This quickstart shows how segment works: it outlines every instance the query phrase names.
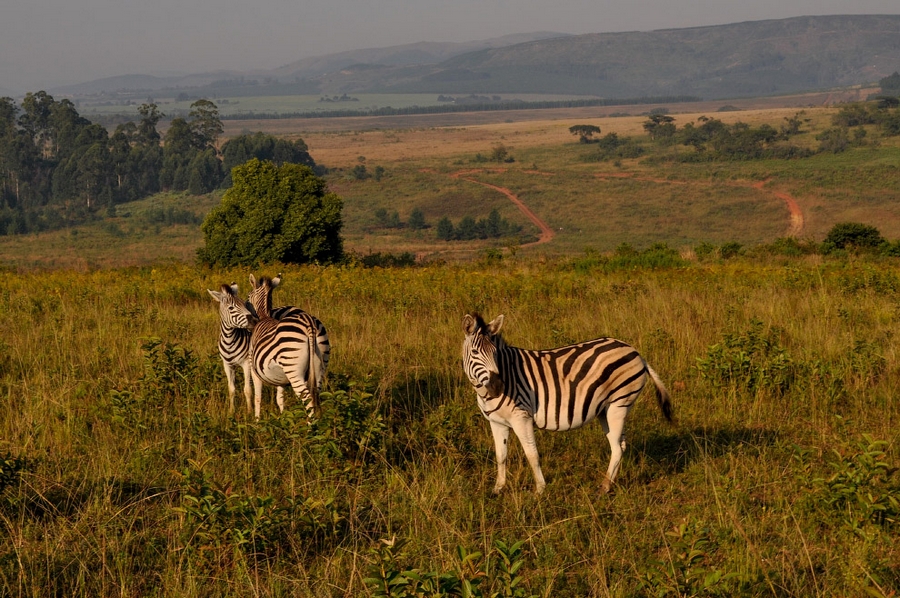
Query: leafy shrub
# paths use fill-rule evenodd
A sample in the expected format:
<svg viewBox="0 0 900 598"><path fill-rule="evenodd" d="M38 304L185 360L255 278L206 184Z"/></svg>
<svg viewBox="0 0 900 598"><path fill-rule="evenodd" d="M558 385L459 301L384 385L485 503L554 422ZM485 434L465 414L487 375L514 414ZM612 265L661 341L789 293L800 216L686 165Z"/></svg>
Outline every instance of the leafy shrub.
<svg viewBox="0 0 900 598"><path fill-rule="evenodd" d="M397 211L389 212L384 208L379 208L375 210L374 214L379 226L386 228L401 228L402 224L399 217L399 213Z"/></svg>
<svg viewBox="0 0 900 598"><path fill-rule="evenodd" d="M876 440L866 433L853 444L846 443L832 450L823 476L811 476L809 470L814 464L804 463L805 474L800 474L815 493L811 498L826 515L837 517L839 523L855 533L864 533L865 526L872 524L886 528L896 529L900 522L900 470L887 462L885 449L890 445L887 441Z"/></svg>
<svg viewBox="0 0 900 598"><path fill-rule="evenodd" d="M306 166L287 163L279 167L272 163L254 159L232 170L233 185L223 196L222 203L210 212L201 227L204 234L205 246L198 250L198 258L206 264L224 266L252 266L262 263L332 263L340 260L343 255L341 198L327 191L327 183Z"/></svg>
<svg viewBox="0 0 900 598"><path fill-rule="evenodd" d="M528 598L532 596L524 587L524 579L519 573L525 563L522 547L524 542L509 544L496 539L493 548L487 558L479 552L471 552L459 545L456 550L457 567L449 571L424 570L419 568L406 569L401 563L409 557L402 551L407 542L394 538L381 540L378 547L369 551L373 562L369 565L369 574L364 580L375 598L430 598L455 597Z"/></svg>
<svg viewBox="0 0 900 598"><path fill-rule="evenodd" d="M439 240L469 240L497 238L514 235L522 231L522 227L511 223L506 219L501 217L496 209L491 211L487 219L482 218L477 221L471 216L464 217L456 227L446 216L438 222L436 233Z"/></svg>
<svg viewBox="0 0 900 598"><path fill-rule="evenodd" d="M642 251L637 251L628 244L623 244L618 247L615 253L604 266L606 271L643 268L651 269L684 267L688 263L682 258L677 250L670 248L665 244L657 243Z"/></svg>
<svg viewBox="0 0 900 598"><path fill-rule="evenodd" d="M279 500L269 496L245 495L215 482L197 463L192 462L180 472L181 503L172 509L183 516L183 541L187 552L202 560L231 558L235 550L255 559L275 557L289 546L292 537L301 536L314 545L326 539L339 536L343 531L346 514L331 500L317 500L293 496Z"/></svg>
<svg viewBox="0 0 900 598"><path fill-rule="evenodd" d="M845 222L836 224L831 228L823 242L826 250L835 248L842 249L872 249L877 248L885 244L885 240L877 228L873 226L855 222Z"/></svg>
<svg viewBox="0 0 900 598"><path fill-rule="evenodd" d="M739 243L731 241L723 244L719 249L719 257L722 259L730 259L739 256L742 252L742 245Z"/></svg>
<svg viewBox="0 0 900 598"><path fill-rule="evenodd" d="M725 334L722 341L709 347L705 356L697 359L697 368L702 378L710 382L715 386L731 388L738 392L745 392L752 394L759 392L767 392L780 396L786 393L799 375L801 366L792 359L785 348L779 342L780 330L776 328L765 329L761 320L753 319L745 332L736 334Z"/></svg>
<svg viewBox="0 0 900 598"><path fill-rule="evenodd" d="M383 416L379 411L373 395L351 385L349 389L341 389L320 394L322 412L309 428L309 439L312 450L331 462L351 461L357 464L371 463L380 452L383 446L386 427Z"/></svg>
<svg viewBox="0 0 900 598"><path fill-rule="evenodd" d="M652 560L648 569L642 573L639 581L643 589L650 594L664 598L670 596L731 596L741 594L740 589L746 589L744 584L757 578L751 574L734 572L724 572L715 558L719 548L710 528L691 520L680 524L665 533L667 544L667 553L665 558Z"/></svg>
<svg viewBox="0 0 900 598"><path fill-rule="evenodd" d="M410 267L416 265L415 255L410 252L405 252L398 254L376 252L364 255L357 258L359 262L365 267L370 268L376 267L387 268Z"/></svg>

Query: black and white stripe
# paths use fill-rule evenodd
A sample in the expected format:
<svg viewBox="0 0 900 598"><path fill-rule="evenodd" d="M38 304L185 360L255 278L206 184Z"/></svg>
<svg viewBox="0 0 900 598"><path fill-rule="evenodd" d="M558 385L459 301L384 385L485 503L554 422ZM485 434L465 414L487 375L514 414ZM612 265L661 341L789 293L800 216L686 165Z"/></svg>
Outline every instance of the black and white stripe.
<svg viewBox="0 0 900 598"><path fill-rule="evenodd" d="M500 333L503 322L502 314L488 324L477 313L464 316L463 369L476 391L479 408L491 424L499 473L493 492L499 492L505 484L509 433L510 427L519 439L536 480L536 490L539 494L545 486L534 435L534 427L559 431L575 429L598 417L612 449L609 467L601 488L604 493L609 491L617 474L625 447L624 426L627 415L649 378L655 383L659 407L667 420L672 421L672 407L668 392L657 374L631 346L613 338L600 338L551 350L526 350L507 345Z"/></svg>
<svg viewBox="0 0 900 598"><path fill-rule="evenodd" d="M318 394L325 376L330 355L330 344L327 332L321 321L301 309L292 307L279 313L280 319L272 318L272 292L281 282L280 275L273 279L262 277L258 280L251 274L250 279L252 288L248 300L259 319L251 335L250 356L255 398L254 412L256 417L260 417L263 383L276 386L278 390L276 400L280 411L284 411L283 388L289 384L297 396L303 400L308 415L311 419L318 409Z"/></svg>
<svg viewBox="0 0 900 598"><path fill-rule="evenodd" d="M219 304L220 332L218 342L218 348L228 384L229 396L229 412L233 414L235 406L234 401L236 389L236 368L240 367L243 373L243 389L248 412L252 410L252 399L250 349L251 331L258 319L247 303L240 300L238 285L232 281L231 285L222 284L219 291L207 290ZM277 320L294 311L303 311L291 306L283 306L272 310L272 317Z"/></svg>
<svg viewBox="0 0 900 598"><path fill-rule="evenodd" d="M257 321L256 316L248 310L244 303L238 298L238 286L232 282L232 285L222 284L219 291L207 290L219 304L220 333L218 343L218 348L228 383L229 401L229 413L234 411L234 398L236 390L235 379L235 371L238 366L243 370L243 389L248 411L251 407L251 378L249 354L251 331Z"/></svg>

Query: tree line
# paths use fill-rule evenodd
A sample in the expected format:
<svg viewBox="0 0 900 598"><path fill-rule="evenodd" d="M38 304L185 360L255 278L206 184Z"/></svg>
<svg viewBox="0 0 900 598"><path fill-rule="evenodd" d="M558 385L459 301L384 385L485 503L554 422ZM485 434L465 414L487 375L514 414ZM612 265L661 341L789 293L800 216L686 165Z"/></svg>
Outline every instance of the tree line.
<svg viewBox="0 0 900 598"><path fill-rule="evenodd" d="M216 104L206 99L194 101L188 116L172 118L163 136L157 128L165 116L153 102L139 106L139 120L118 125L111 136L106 128L80 115L69 99L56 100L44 91L27 94L19 105L10 97L0 98L0 234L16 234L60 228L94 218L102 209L113 214L117 204L142 198L161 191L185 192L197 195L231 185L230 169L254 157L279 163L291 162L316 167L303 140L289 141L260 133L238 136L218 147L218 140L224 129Z"/></svg>

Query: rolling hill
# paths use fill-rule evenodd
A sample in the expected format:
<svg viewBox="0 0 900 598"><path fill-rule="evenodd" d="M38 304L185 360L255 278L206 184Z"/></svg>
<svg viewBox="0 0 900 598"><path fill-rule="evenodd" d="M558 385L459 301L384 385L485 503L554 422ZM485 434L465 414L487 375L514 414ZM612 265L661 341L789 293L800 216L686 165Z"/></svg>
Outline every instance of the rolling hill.
<svg viewBox="0 0 900 598"><path fill-rule="evenodd" d="M271 71L205 73L178 78L137 76L119 77L51 90L56 93L80 95L127 88L191 90L191 94L213 96L223 83L249 87L241 95L377 93L494 94L504 93L588 95L606 98L687 95L711 99L764 96L876 83L900 68L900 15L842 15L802 17L658 31L568 35L539 32L464 43L423 43L345 52L296 61Z"/></svg>
<svg viewBox="0 0 900 598"><path fill-rule="evenodd" d="M697 95L708 99L768 95L871 83L900 69L900 16L849 16L804 17L695 28L622 33L601 33L542 40L462 54L426 70L394 69L367 70L322 79L336 91L349 92L374 91L452 93L557 93L620 97L675 95Z"/></svg>

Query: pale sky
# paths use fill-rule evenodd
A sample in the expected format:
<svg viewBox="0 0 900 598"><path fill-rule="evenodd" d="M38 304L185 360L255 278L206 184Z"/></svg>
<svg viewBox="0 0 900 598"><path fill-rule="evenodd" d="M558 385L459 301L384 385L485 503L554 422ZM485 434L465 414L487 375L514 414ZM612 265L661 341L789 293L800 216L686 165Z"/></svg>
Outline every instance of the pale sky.
<svg viewBox="0 0 900 598"><path fill-rule="evenodd" d="M452 42L481 40L509 34L544 31L575 34L691 27L808 15L861 14L900 14L900 0L370 0L51 0L0 0L0 91L34 91L111 76L131 74L183 74L224 69L272 69L300 59L353 49L376 48L423 41Z"/></svg>

